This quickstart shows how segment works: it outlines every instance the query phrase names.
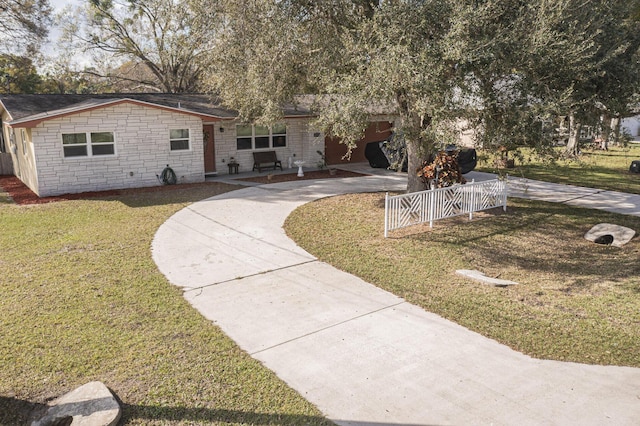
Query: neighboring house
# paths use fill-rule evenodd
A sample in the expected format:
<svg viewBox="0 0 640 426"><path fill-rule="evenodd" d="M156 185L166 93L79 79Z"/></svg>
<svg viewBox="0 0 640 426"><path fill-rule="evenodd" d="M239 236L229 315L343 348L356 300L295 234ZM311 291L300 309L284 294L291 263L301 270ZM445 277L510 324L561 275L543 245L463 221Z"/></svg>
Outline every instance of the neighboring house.
<svg viewBox="0 0 640 426"><path fill-rule="evenodd" d="M636 116L624 118L621 123L621 128L625 130L632 138L638 140L640 136L640 115L636 115Z"/></svg>
<svg viewBox="0 0 640 426"><path fill-rule="evenodd" d="M168 164L175 171L179 182L202 182L207 174L228 173L227 165L233 157L240 165L240 171L252 170L252 152L258 150L273 150L286 166L289 156L315 165L319 158L316 150L324 150L324 139L319 132L309 128L310 112L293 109L285 110L285 122L271 128L239 124L234 112L220 107L205 95L181 94L107 94L103 95L0 95L2 136L0 151L11 157L14 174L40 197L68 193L151 186L160 184L157 177Z"/></svg>

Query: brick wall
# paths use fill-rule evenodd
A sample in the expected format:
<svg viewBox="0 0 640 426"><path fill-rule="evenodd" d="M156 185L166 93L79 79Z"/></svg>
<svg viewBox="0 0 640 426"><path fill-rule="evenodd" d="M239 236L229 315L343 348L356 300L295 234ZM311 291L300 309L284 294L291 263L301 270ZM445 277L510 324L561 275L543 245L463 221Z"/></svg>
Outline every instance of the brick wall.
<svg viewBox="0 0 640 426"><path fill-rule="evenodd" d="M309 126L309 119L299 118L301 119L286 119L287 133L287 147L268 149L276 151L277 158L281 161L284 169L288 167L288 160L290 156L293 161L303 159L306 163L306 167L315 167L321 158L317 151L324 152L324 135ZM252 150L237 150L236 135L236 121L224 121L216 123L214 132L215 144L216 169L219 174L228 174L227 164L232 156L240 164L240 172L252 171L253 163Z"/></svg>
<svg viewBox="0 0 640 426"><path fill-rule="evenodd" d="M202 121L197 117L134 104L125 103L43 122L32 129L32 139L34 146L34 157L37 170L37 188L31 188L40 196L46 196L81 192L153 186L160 184L157 178L167 164L174 170L180 183L204 181L204 173ZM112 156L78 157L64 158L62 143L62 133L114 132L116 154ZM186 151L170 151L169 129L190 129L191 150Z"/></svg>

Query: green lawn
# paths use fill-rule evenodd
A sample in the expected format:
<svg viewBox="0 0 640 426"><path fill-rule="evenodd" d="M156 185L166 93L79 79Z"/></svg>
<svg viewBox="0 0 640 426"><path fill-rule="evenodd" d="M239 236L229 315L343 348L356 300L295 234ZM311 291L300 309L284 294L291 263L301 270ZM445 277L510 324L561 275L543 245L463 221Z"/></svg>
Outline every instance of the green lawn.
<svg viewBox="0 0 640 426"><path fill-rule="evenodd" d="M631 144L627 147L611 147L609 151L593 150L583 150L582 154L577 160L559 160L554 163L544 162L526 150L522 150L522 158L516 159L516 167L512 169L497 170L492 166L494 157L490 154L479 151L480 160L477 170L490 172L507 173L514 176L558 183L563 183L595 188L640 194L640 174L629 173L629 166L633 160L640 160L640 144Z"/></svg>
<svg viewBox="0 0 640 426"><path fill-rule="evenodd" d="M0 206L0 318L0 425L25 424L26 413L37 405L93 380L100 380L112 389L124 403L124 423L145 425L230 424L331 424L310 404L237 346L216 327L206 320L182 298L181 291L170 284L158 271L151 257L150 245L156 230L171 215L191 202L234 189L225 184L208 184L190 188L157 192L135 192L112 198L69 201L22 207L11 204L5 197Z"/></svg>
<svg viewBox="0 0 640 426"><path fill-rule="evenodd" d="M300 246L320 259L424 308L534 357L594 364L609 364L640 367L640 242L638 238L621 248L598 245L583 239L585 232L598 222L611 222L640 230L640 218L540 202L510 199L507 214L501 210L480 214L472 221L460 218L437 222L431 231L428 226L416 226L393 232L387 240L383 238L384 193L340 196L321 200L301 206L285 222L286 231ZM517 281L519 285L502 288L476 283L455 274L456 269L478 269L488 276Z"/></svg>
<svg viewBox="0 0 640 426"><path fill-rule="evenodd" d="M152 261L150 247L155 231L170 215L192 202L236 188L219 183L157 192L134 191L121 196L18 207L0 193L0 329L0 425L24 424L29 410L84 383L100 379L122 399L125 424L330 424L315 408L237 346L184 300L180 290L169 284ZM640 244L637 238L622 249L594 245L581 238L588 228L599 222L615 222L640 231L640 219L551 204L510 199L508 212L483 214L470 223L463 219L438 222L433 231L421 226L393 233L391 239L382 238L383 195L365 194L324 199L301 207L286 221L287 232L305 249L324 260L432 311L532 356L589 363L640 366ZM640 193L640 176L627 174L630 160L640 158L640 146L585 154L581 164L548 165L532 162L518 168L514 174L540 179ZM498 288L476 284L454 274L455 269L474 269L521 283L516 287Z"/></svg>
<svg viewBox="0 0 640 426"><path fill-rule="evenodd" d="M640 218L539 202L510 199L507 213L493 212L470 222L462 218L438 222L432 231L425 225L394 232L389 239L382 238L384 201L381 193L331 198L301 207L286 221L287 232L305 249L319 258L440 315L534 357L587 363L640 366L640 239L636 238L623 248L603 247L586 241L583 236L593 225L603 222L618 223L640 232ZM546 162L525 150L516 161L516 169L497 170L491 166L493 157L480 151L478 170L548 181L640 194L640 174L628 173L631 161L640 159L640 144L627 147L612 147L609 151L585 150L578 160ZM490 287L471 282L454 274L455 269L477 269L491 276L517 281L521 285L505 288Z"/></svg>

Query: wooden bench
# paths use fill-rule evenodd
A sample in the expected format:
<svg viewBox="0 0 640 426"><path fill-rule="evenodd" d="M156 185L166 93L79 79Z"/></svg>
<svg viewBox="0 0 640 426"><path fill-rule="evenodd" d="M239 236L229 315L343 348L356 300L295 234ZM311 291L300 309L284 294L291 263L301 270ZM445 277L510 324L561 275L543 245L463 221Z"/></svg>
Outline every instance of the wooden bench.
<svg viewBox="0 0 640 426"><path fill-rule="evenodd" d="M282 169L281 161L277 159L275 151L263 151L259 152L253 152L254 161L253 168L254 172L257 168L259 172L262 172L262 169L271 169L275 170L277 168Z"/></svg>

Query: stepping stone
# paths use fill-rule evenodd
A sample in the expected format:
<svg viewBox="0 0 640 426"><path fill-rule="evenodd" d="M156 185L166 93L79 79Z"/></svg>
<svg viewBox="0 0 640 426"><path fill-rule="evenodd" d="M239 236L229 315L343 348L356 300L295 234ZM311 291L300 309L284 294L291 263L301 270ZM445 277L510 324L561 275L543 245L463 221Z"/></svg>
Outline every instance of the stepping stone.
<svg viewBox="0 0 640 426"><path fill-rule="evenodd" d="M86 384L49 403L49 407L41 418L32 422L30 426L46 426L61 425L84 426L112 426L116 425L121 415L121 409L115 397L103 383L95 381Z"/></svg>
<svg viewBox="0 0 640 426"><path fill-rule="evenodd" d="M613 224L605 223L600 223L591 228L585 235L584 238L590 241L595 242L600 237L607 235L611 235L613 238L612 246L621 247L630 241L635 236L635 231L629 228Z"/></svg>
<svg viewBox="0 0 640 426"><path fill-rule="evenodd" d="M507 286L519 284L517 282L489 277L488 277L483 273L479 271L475 270L456 270L456 274L461 275L465 277L473 280L478 281L484 284L488 284L496 286Z"/></svg>

